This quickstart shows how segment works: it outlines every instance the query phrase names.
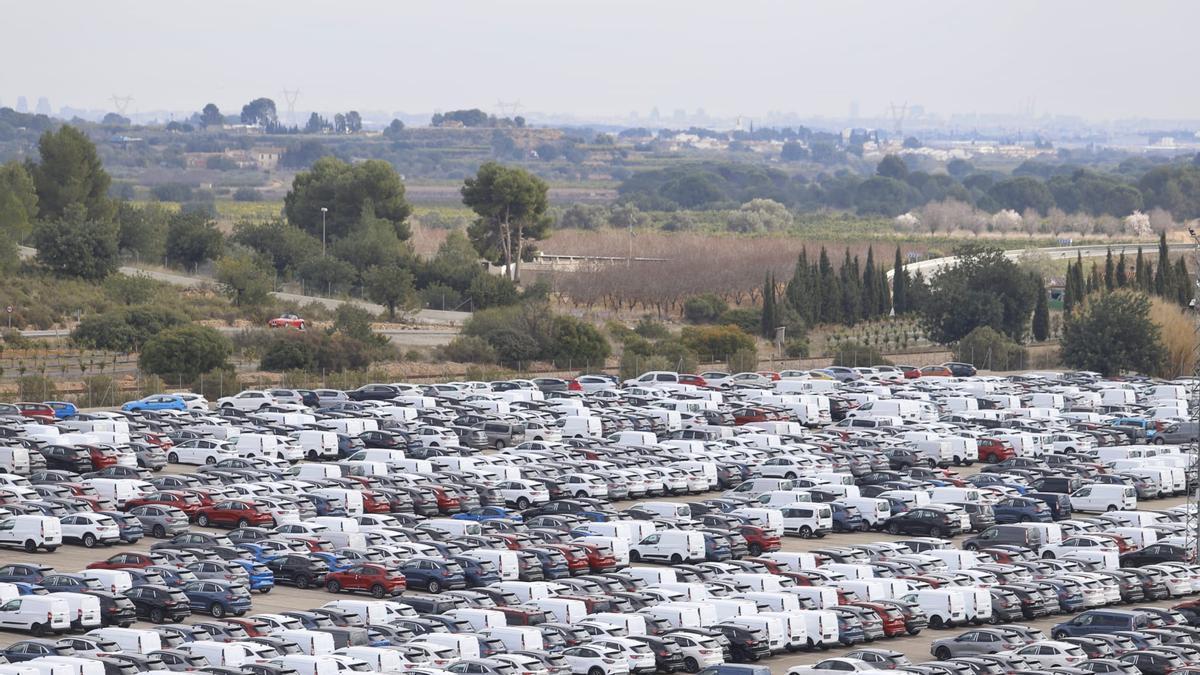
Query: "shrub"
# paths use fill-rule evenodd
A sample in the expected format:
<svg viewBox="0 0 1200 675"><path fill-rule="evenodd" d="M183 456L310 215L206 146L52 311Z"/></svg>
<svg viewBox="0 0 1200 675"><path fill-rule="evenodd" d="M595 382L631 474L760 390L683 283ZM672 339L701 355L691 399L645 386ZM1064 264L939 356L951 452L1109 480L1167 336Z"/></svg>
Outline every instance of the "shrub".
<svg viewBox="0 0 1200 675"><path fill-rule="evenodd" d="M455 310L462 301L462 296L458 291L451 287L438 282L434 282L418 292L421 303L424 307L437 310Z"/></svg>
<svg viewBox="0 0 1200 675"><path fill-rule="evenodd" d="M497 352L485 339L475 336L458 336L448 344L442 347L439 351L441 358L445 360L462 363L495 363L497 359Z"/></svg>
<svg viewBox="0 0 1200 675"><path fill-rule="evenodd" d="M685 301L683 310L685 318L689 321L696 323L711 323L717 321L728 309L728 304L724 299L714 293L707 293L702 295L693 297Z"/></svg>
<svg viewBox="0 0 1200 675"><path fill-rule="evenodd" d="M761 310L757 309L737 308L733 308L723 313L716 323L732 325L749 332L757 332L761 326Z"/></svg>
<svg viewBox="0 0 1200 675"><path fill-rule="evenodd" d="M18 398L27 401L41 401L54 400L57 396L56 385L52 379L40 374L38 375L26 375L18 378Z"/></svg>
<svg viewBox="0 0 1200 675"><path fill-rule="evenodd" d="M635 332L623 323L615 319L610 319L605 322L605 329L613 340L623 344L627 342L630 338L639 337Z"/></svg>
<svg viewBox="0 0 1200 675"><path fill-rule="evenodd" d="M696 372L698 368L698 357L695 351L689 348L678 338L662 340L652 346L653 354L667 359L671 366L667 369L679 372Z"/></svg>
<svg viewBox="0 0 1200 675"><path fill-rule="evenodd" d="M681 333L681 341L688 348L697 353L700 357L715 360L723 357L727 358L740 350L755 349L755 342L753 337L737 326L729 325L715 326L685 327Z"/></svg>
<svg viewBox="0 0 1200 675"><path fill-rule="evenodd" d="M757 349L752 346L739 349L730 356L727 363L727 367L731 373L746 372L755 371L758 366L758 356Z"/></svg>
<svg viewBox="0 0 1200 675"><path fill-rule="evenodd" d="M263 353L260 364L260 369L275 372L283 372L293 370L301 370L308 371L312 369L317 359L318 345L306 336L280 335L268 345ZM320 341L319 336L316 342Z"/></svg>
<svg viewBox="0 0 1200 675"><path fill-rule="evenodd" d="M809 356L810 345L807 338L786 338L784 345L784 354L790 358L805 358Z"/></svg>
<svg viewBox="0 0 1200 675"><path fill-rule="evenodd" d="M85 317L72 333L73 342L81 346L96 349L129 352L138 350L150 339L164 330L186 323L187 317L177 310L168 307L152 306L139 306Z"/></svg>
<svg viewBox="0 0 1200 675"><path fill-rule="evenodd" d="M875 365L891 365L890 361L883 356L877 348L854 341L846 341L838 344L834 352L832 365L847 367L863 367Z"/></svg>
<svg viewBox="0 0 1200 675"><path fill-rule="evenodd" d="M953 351L955 360L974 364L981 368L992 370L1009 370L1025 368L1028 364L1028 355L1025 348L989 326L980 326L973 330L956 344Z"/></svg>
<svg viewBox="0 0 1200 675"><path fill-rule="evenodd" d="M150 374L177 376L188 381L195 379L199 374L225 365L232 349L230 341L214 329L198 325L184 325L162 331L146 342L139 358L139 367Z"/></svg>
<svg viewBox="0 0 1200 675"><path fill-rule="evenodd" d="M560 315L554 319L554 350L552 356L555 366L562 368L569 368L579 364L584 364L588 367L603 366L604 362L611 353L611 348L607 340L594 326L570 316Z"/></svg>
<svg viewBox="0 0 1200 675"><path fill-rule="evenodd" d="M521 332L513 328L501 328L488 333L484 339L493 347L501 363L528 362L538 357L541 352L541 348L536 339L527 333Z"/></svg>
<svg viewBox="0 0 1200 675"><path fill-rule="evenodd" d="M642 316L633 330L638 335L646 339L655 340L664 338L670 335L669 329L662 323L648 316Z"/></svg>
<svg viewBox="0 0 1200 675"><path fill-rule="evenodd" d="M105 375L94 375L83 378L84 388L83 394L77 403L82 407L114 407L121 404L116 382L113 377Z"/></svg>
<svg viewBox="0 0 1200 675"><path fill-rule="evenodd" d="M262 194L257 190L250 187L241 187L234 191L233 196L234 201L241 202L257 202L262 201Z"/></svg>
<svg viewBox="0 0 1200 675"><path fill-rule="evenodd" d="M163 379L157 375L145 375L140 378L138 390L135 396L142 397L162 393L165 389Z"/></svg>

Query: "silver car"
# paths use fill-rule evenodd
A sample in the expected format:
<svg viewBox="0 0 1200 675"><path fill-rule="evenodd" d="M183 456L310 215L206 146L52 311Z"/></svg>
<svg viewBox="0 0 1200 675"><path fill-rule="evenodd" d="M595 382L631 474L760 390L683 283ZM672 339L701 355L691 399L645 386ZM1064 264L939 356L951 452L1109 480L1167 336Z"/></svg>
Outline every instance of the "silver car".
<svg viewBox="0 0 1200 675"><path fill-rule="evenodd" d="M935 658L942 660L965 656L972 656L982 654L990 654L1022 647L1026 644L1015 635L1006 635L1002 630L987 628L967 630L955 637L938 639L931 643L930 652Z"/></svg>
<svg viewBox="0 0 1200 675"><path fill-rule="evenodd" d="M145 531L155 538L164 539L172 537L188 530L189 520L186 514L179 508L149 504L135 507L128 512L131 516L136 517L141 523Z"/></svg>
<svg viewBox="0 0 1200 675"><path fill-rule="evenodd" d="M217 561L206 560L190 564L186 567L195 574L198 579L219 580L238 582L249 585L249 574L245 568L237 564L222 560Z"/></svg>

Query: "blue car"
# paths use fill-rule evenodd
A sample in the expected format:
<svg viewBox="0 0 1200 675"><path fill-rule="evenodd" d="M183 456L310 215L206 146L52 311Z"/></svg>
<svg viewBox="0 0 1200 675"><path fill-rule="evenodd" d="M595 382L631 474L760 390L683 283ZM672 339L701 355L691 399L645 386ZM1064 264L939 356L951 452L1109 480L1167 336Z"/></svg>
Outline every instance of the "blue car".
<svg viewBox="0 0 1200 675"><path fill-rule="evenodd" d="M208 613L215 618L222 618L228 615L242 616L252 608L250 592L242 583L221 580L204 579L187 583L181 589L188 599L190 609L194 612Z"/></svg>
<svg viewBox="0 0 1200 675"><path fill-rule="evenodd" d="M978 487L998 486L1010 488L1015 490L1020 494L1024 494L1031 488L1021 483L1006 481L1001 474L979 473L966 479L966 482Z"/></svg>
<svg viewBox="0 0 1200 675"><path fill-rule="evenodd" d="M140 520L135 517L123 512L113 511L101 511L100 513L109 517L115 521L118 526L120 539L121 543L131 544L136 542L143 538L145 532Z"/></svg>
<svg viewBox="0 0 1200 675"><path fill-rule="evenodd" d="M235 547L248 551L256 562L265 563L279 556L279 552L273 548L269 548L258 543L244 542L236 545Z"/></svg>
<svg viewBox="0 0 1200 675"><path fill-rule="evenodd" d="M730 559L733 557L731 548L726 541L711 533L705 532L703 535L705 539L705 560L711 562L722 562Z"/></svg>
<svg viewBox="0 0 1200 675"><path fill-rule="evenodd" d="M67 419L73 417L78 414L78 410L74 403L59 401L47 401L42 403L52 408L57 419Z"/></svg>
<svg viewBox="0 0 1200 675"><path fill-rule="evenodd" d="M40 584L45 576L57 573L53 567L32 563L13 563L0 566L0 582Z"/></svg>
<svg viewBox="0 0 1200 675"><path fill-rule="evenodd" d="M835 501L828 504L831 508L833 521L833 528L835 532L842 532L865 531L870 528L857 508L836 503Z"/></svg>
<svg viewBox="0 0 1200 675"><path fill-rule="evenodd" d="M543 573L544 579L549 580L570 577L570 572L566 557L559 551L537 547L524 547L521 551L532 553L537 559Z"/></svg>
<svg viewBox="0 0 1200 675"><path fill-rule="evenodd" d="M344 556L333 553L322 551L316 551L309 554L313 556L325 561L331 572L338 572L345 571L356 564Z"/></svg>
<svg viewBox="0 0 1200 675"><path fill-rule="evenodd" d="M46 592L60 592L83 593L96 590L104 590L104 586L97 580L85 578L82 574L72 573L60 573L46 576L40 585ZM36 594L34 593L21 593L24 594Z"/></svg>
<svg viewBox="0 0 1200 675"><path fill-rule="evenodd" d="M238 565L246 570L249 578L249 587L251 591L256 591L264 594L270 592L274 586L274 573L265 565L256 561L241 559L234 559L226 562Z"/></svg>
<svg viewBox="0 0 1200 675"><path fill-rule="evenodd" d="M1024 497L1013 497L1001 501L992 506L996 524L1007 524L1023 522L1052 522L1052 514L1050 509L1042 500Z"/></svg>
<svg viewBox="0 0 1200 675"><path fill-rule="evenodd" d="M430 557L420 556L404 561L400 567L400 571L406 576L408 588L422 588L431 593L438 593L445 589L463 589L467 587L467 582L465 574L459 565L453 561Z"/></svg>
<svg viewBox="0 0 1200 675"><path fill-rule="evenodd" d="M499 573L493 563L466 555L459 555L451 558L454 562L458 563L464 572L468 587L474 588L479 587L484 587L501 580Z"/></svg>
<svg viewBox="0 0 1200 675"><path fill-rule="evenodd" d="M144 568L147 571L157 572L162 579L162 583L168 587L173 588L181 587L197 579L196 575L191 571L181 566L171 565L151 565Z"/></svg>
<svg viewBox="0 0 1200 675"><path fill-rule="evenodd" d="M71 648L58 645L53 640L43 639L28 639L15 642L4 649L0 649L0 656L5 657L7 662L18 663L44 657L68 655L74 652Z"/></svg>
<svg viewBox="0 0 1200 675"><path fill-rule="evenodd" d="M452 519L469 520L480 522L491 520L507 520L515 523L519 523L523 521L523 517L518 513L502 507L496 506L484 506L475 508L463 513L453 514Z"/></svg>
<svg viewBox="0 0 1200 675"><path fill-rule="evenodd" d="M10 582L16 587L19 595L45 595L51 592L39 584L24 582Z"/></svg>
<svg viewBox="0 0 1200 675"><path fill-rule="evenodd" d="M187 410L186 402L179 396L168 394L155 394L133 401L129 401L122 405L121 409L126 412L165 410L176 410L183 411Z"/></svg>

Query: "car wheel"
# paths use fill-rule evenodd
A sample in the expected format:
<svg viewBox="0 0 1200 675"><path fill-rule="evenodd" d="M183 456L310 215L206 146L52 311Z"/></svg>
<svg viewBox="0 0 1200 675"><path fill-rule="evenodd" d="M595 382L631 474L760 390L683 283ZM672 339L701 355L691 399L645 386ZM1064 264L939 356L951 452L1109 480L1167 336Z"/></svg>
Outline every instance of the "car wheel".
<svg viewBox="0 0 1200 675"><path fill-rule="evenodd" d="M1062 631L1057 631L1052 634L1054 640L1062 640L1068 636L1066 632Z"/></svg>
<svg viewBox="0 0 1200 675"><path fill-rule="evenodd" d="M929 627L935 629L940 629L944 627L944 623L941 617L936 615L929 618Z"/></svg>
<svg viewBox="0 0 1200 675"><path fill-rule="evenodd" d="M1110 512L1117 511L1118 510L1116 506L1111 504L1106 508L1106 512Z"/></svg>
<svg viewBox="0 0 1200 675"><path fill-rule="evenodd" d="M630 562L637 563L641 561L641 557L640 553L635 549L630 551L629 556L630 554Z"/></svg>
<svg viewBox="0 0 1200 675"><path fill-rule="evenodd" d="M499 439L494 442L494 448L498 451L503 450L505 443Z"/></svg>
<svg viewBox="0 0 1200 675"><path fill-rule="evenodd" d="M217 461L215 457L210 455L206 458L205 462L207 465L211 465L216 464Z"/></svg>
<svg viewBox="0 0 1200 675"><path fill-rule="evenodd" d="M528 508L530 503L528 499L524 497L521 497L516 500L516 505L519 510L524 510Z"/></svg>
<svg viewBox="0 0 1200 675"><path fill-rule="evenodd" d="M46 634L47 630L46 624L42 623L34 623L30 628L31 634L37 637L42 636Z"/></svg>
<svg viewBox="0 0 1200 675"><path fill-rule="evenodd" d="M161 539L166 538L166 531L164 525L156 525L153 528L152 533L153 537Z"/></svg>
<svg viewBox="0 0 1200 675"><path fill-rule="evenodd" d="M378 599L382 598L386 595L386 590L381 584L376 584L371 587L370 591L372 596Z"/></svg>
<svg viewBox="0 0 1200 675"><path fill-rule="evenodd" d="M179 459L177 453L172 452L168 454L168 463L175 464L179 464Z"/></svg>
<svg viewBox="0 0 1200 675"><path fill-rule="evenodd" d="M225 614L225 610L223 606L219 603L213 603L209 609L211 615L215 618L223 618Z"/></svg>
<svg viewBox="0 0 1200 675"><path fill-rule="evenodd" d="M998 456L994 454L989 454L986 459L986 462L990 464L995 464L1000 461Z"/></svg>
<svg viewBox="0 0 1200 675"><path fill-rule="evenodd" d="M1052 560L1056 557L1054 551L1045 551L1042 556L1043 559Z"/></svg>
<svg viewBox="0 0 1200 675"><path fill-rule="evenodd" d="M296 577L296 584L297 588L303 589L307 589L311 586L311 582L308 575L301 574Z"/></svg>
<svg viewBox="0 0 1200 675"><path fill-rule="evenodd" d="M273 588L273 586L269 586L258 590L262 594L266 594L270 593Z"/></svg>
<svg viewBox="0 0 1200 675"><path fill-rule="evenodd" d="M931 527L929 533L929 535L934 538L938 538L938 539L942 538L944 534L943 530L939 527Z"/></svg>
<svg viewBox="0 0 1200 675"><path fill-rule="evenodd" d="M798 534L800 538L805 539L811 538L813 531L808 525L799 527Z"/></svg>
<svg viewBox="0 0 1200 675"><path fill-rule="evenodd" d="M32 540L28 540L24 542L24 550L29 553L35 553L37 550L37 544Z"/></svg>
<svg viewBox="0 0 1200 675"><path fill-rule="evenodd" d="M577 498L582 498L587 497L587 493L583 490L580 490L576 492L574 496Z"/></svg>
<svg viewBox="0 0 1200 675"><path fill-rule="evenodd" d="M954 465L957 466L962 466L963 461L961 456L954 456L952 460Z"/></svg>
<svg viewBox="0 0 1200 675"><path fill-rule="evenodd" d="M85 533L82 538L81 542L85 548L92 548L96 546L97 541L95 536L91 533Z"/></svg>
<svg viewBox="0 0 1200 675"><path fill-rule="evenodd" d="M164 622L165 616L163 610L160 608L152 608L149 613L149 618L152 623L160 624Z"/></svg>
<svg viewBox="0 0 1200 675"><path fill-rule="evenodd" d="M440 583L436 580L430 580L427 585L427 589L430 594L436 594L440 592L441 588Z"/></svg>
<svg viewBox="0 0 1200 675"><path fill-rule="evenodd" d="M249 525L249 521L244 518L237 520L237 528L247 528Z"/></svg>
<svg viewBox="0 0 1200 675"><path fill-rule="evenodd" d="M900 535L901 529L898 523L893 522L886 525L886 530L889 534L896 535Z"/></svg>
<svg viewBox="0 0 1200 675"><path fill-rule="evenodd" d="M784 478L790 480L795 480L797 477L795 473L793 472L789 472L785 474Z"/></svg>
<svg viewBox="0 0 1200 675"><path fill-rule="evenodd" d="M319 456L315 450L310 450L307 455L308 461L314 462L319 460Z"/></svg>
<svg viewBox="0 0 1200 675"><path fill-rule="evenodd" d="M200 514L197 518L197 524L201 527L207 527L211 524L207 514Z"/></svg>
<svg viewBox="0 0 1200 675"><path fill-rule="evenodd" d="M340 584L337 580L332 580L327 582L326 586L327 592L336 594L340 592L341 588Z"/></svg>
<svg viewBox="0 0 1200 675"><path fill-rule="evenodd" d="M678 554L672 554L670 558L670 563L673 565L677 565L683 563L682 557Z"/></svg>
<svg viewBox="0 0 1200 675"><path fill-rule="evenodd" d="M588 675L605 675L605 671L598 666L591 668L587 671Z"/></svg>
<svg viewBox="0 0 1200 675"><path fill-rule="evenodd" d="M937 648L934 653L934 656L939 660L947 660L953 657L950 651L947 647L942 646Z"/></svg>
<svg viewBox="0 0 1200 675"><path fill-rule="evenodd" d="M694 658L690 657L686 657L683 662L683 667L686 672L693 673L699 672L700 668L698 661Z"/></svg>
<svg viewBox="0 0 1200 675"><path fill-rule="evenodd" d="M748 544L748 552L751 556L756 557L762 553L762 546L756 543Z"/></svg>
<svg viewBox="0 0 1200 675"><path fill-rule="evenodd" d="M1162 437L1156 437L1153 441L1154 444L1159 445L1163 445L1165 441L1164 441Z"/></svg>

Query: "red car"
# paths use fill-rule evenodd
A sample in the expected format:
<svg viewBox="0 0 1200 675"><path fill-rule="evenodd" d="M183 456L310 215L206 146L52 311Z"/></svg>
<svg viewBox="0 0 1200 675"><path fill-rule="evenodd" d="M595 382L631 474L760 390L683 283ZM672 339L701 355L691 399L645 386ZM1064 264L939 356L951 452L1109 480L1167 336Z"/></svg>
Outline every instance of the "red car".
<svg viewBox="0 0 1200 675"><path fill-rule="evenodd" d="M150 504L177 508L185 513L189 519L195 519L198 511L204 506L199 498L182 490L166 490L157 493L153 493L126 501L126 511L135 507Z"/></svg>
<svg viewBox="0 0 1200 675"><path fill-rule="evenodd" d="M119 460L119 455L114 449L91 445L84 446L87 450L93 466L93 470L98 471L108 467L118 464Z"/></svg>
<svg viewBox="0 0 1200 675"><path fill-rule="evenodd" d="M779 373L774 371L757 371L757 374L765 377L773 381L778 381L782 378Z"/></svg>
<svg viewBox="0 0 1200 675"><path fill-rule="evenodd" d="M294 314L288 313L276 318L268 320L268 328L289 328L299 330L305 330L305 320Z"/></svg>
<svg viewBox="0 0 1200 675"><path fill-rule="evenodd" d="M391 503L387 496L369 489L360 490L363 501L363 508L366 513L391 513Z"/></svg>
<svg viewBox="0 0 1200 675"><path fill-rule="evenodd" d="M552 549L561 552L566 559L569 572L572 576L582 574L587 574L592 570L588 558L587 550L573 544L548 544L543 545L544 548Z"/></svg>
<svg viewBox="0 0 1200 675"><path fill-rule="evenodd" d="M988 463L996 463L1016 456L1015 451L1011 445L999 439L993 438L982 438L977 441L978 453L979 460Z"/></svg>
<svg viewBox="0 0 1200 675"><path fill-rule="evenodd" d="M763 552L772 552L781 550L782 546L782 541L780 537L768 531L761 527L750 525L744 525L740 527L740 532L747 544L748 552L753 556L759 555Z"/></svg>
<svg viewBox="0 0 1200 675"><path fill-rule="evenodd" d="M50 406L42 403L22 402L13 404L19 409L21 416L33 418L48 423L53 424L56 419L56 415L54 409Z"/></svg>
<svg viewBox="0 0 1200 675"><path fill-rule="evenodd" d="M252 526L267 526L274 527L276 524L273 516L253 501L240 499L224 499L211 506L202 507L197 511L196 520L197 524L202 527L207 527L215 525L224 525L241 528Z"/></svg>
<svg viewBox="0 0 1200 675"><path fill-rule="evenodd" d="M331 572L326 575L326 587L329 593L338 593L344 591L356 591L369 592L374 598L382 598L389 595L398 595L406 589L406 577L398 571L390 571L381 564L359 564L339 572Z"/></svg>
<svg viewBox="0 0 1200 675"><path fill-rule="evenodd" d="M685 384L700 387L707 387L708 385L705 379L699 375L689 374L680 374L677 381L681 384Z"/></svg>
<svg viewBox="0 0 1200 675"><path fill-rule="evenodd" d="M263 621L251 618L237 617L230 617L226 616L221 620L227 623L231 623L242 627L250 638L261 637L269 637L271 634L270 625Z"/></svg>
<svg viewBox="0 0 1200 675"><path fill-rule="evenodd" d="M132 568L143 568L153 565L165 565L170 563L164 556L152 553L126 552L115 554L106 560L94 562L88 565L87 569L105 569L116 570Z"/></svg>
<svg viewBox="0 0 1200 675"><path fill-rule="evenodd" d="M147 443L158 447L165 450L174 446L174 442L168 437L161 434L150 432L142 432L142 440Z"/></svg>
<svg viewBox="0 0 1200 675"><path fill-rule="evenodd" d="M575 545L583 547L586 550L588 563L593 573L613 572L617 570L617 561L615 555L604 551L594 544L584 543L576 543Z"/></svg>
<svg viewBox="0 0 1200 675"><path fill-rule="evenodd" d="M900 609L866 601L858 601L850 603L851 605L868 609L876 613L882 621L885 637L893 637L906 634L907 631L903 613Z"/></svg>
<svg viewBox="0 0 1200 675"><path fill-rule="evenodd" d="M896 367L900 369L906 379L916 379L920 377L921 373L919 367L908 365L897 365Z"/></svg>
<svg viewBox="0 0 1200 675"><path fill-rule="evenodd" d="M939 365L920 367L920 377L954 377L953 372L947 367Z"/></svg>

